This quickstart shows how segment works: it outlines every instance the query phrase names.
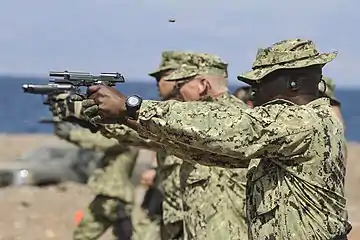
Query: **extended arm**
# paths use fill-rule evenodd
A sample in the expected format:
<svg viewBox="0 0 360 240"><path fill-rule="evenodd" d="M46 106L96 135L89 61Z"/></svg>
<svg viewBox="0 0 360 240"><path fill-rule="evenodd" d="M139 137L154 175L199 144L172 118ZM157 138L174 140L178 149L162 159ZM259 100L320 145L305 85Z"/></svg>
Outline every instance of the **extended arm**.
<svg viewBox="0 0 360 240"><path fill-rule="evenodd" d="M104 124L101 129L100 131L103 136L110 138L115 139L120 143L143 148L155 151L158 150L163 150L163 145L153 141L147 138L144 138L139 135L138 132L131 128L125 125L121 124Z"/></svg>
<svg viewBox="0 0 360 240"><path fill-rule="evenodd" d="M226 106L215 103L203 102L193 102L189 103L173 101L160 102L154 101L144 101L140 110L137 131L141 136L151 139L165 145L167 150L181 158L190 158L202 164L232 167L246 167L249 161L254 158L281 158L303 153L307 150L311 143L313 128L311 124L304 124L301 117L296 117L298 113L294 112L295 117L284 122L272 120L267 113L256 110L244 110L236 106Z"/></svg>

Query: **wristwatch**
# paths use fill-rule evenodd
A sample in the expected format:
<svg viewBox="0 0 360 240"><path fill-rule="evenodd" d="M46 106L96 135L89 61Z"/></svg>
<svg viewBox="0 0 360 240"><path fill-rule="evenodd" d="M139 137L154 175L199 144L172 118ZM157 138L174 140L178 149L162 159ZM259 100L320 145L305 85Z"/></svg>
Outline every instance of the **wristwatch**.
<svg viewBox="0 0 360 240"><path fill-rule="evenodd" d="M140 109L142 101L142 99L140 96L136 95L130 95L126 100L125 104L126 106L127 116L132 119L136 120L137 117L136 112Z"/></svg>

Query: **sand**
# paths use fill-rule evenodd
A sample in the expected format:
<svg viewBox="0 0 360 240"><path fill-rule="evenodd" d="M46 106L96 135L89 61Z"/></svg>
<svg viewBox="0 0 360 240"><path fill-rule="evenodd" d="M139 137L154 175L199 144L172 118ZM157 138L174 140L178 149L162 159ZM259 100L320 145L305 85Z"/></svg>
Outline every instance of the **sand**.
<svg viewBox="0 0 360 240"><path fill-rule="evenodd" d="M76 211L83 209L93 197L88 188L84 185L73 183L65 183L60 185L41 188L36 187L6 188L0 189L0 240L40 240L49 239L64 240L71 239L71 235L74 228L74 218ZM348 152L346 194L348 202L349 215L353 225L353 230L348 239L360 239L360 160L357 159L360 155L360 144L356 143L348 143ZM0 144L1 148L0 161L11 161L17 157L40 146L48 145L69 144L50 135L0 135ZM143 157L144 165L138 166L137 172L142 172L149 160ZM101 239L109 239L107 234Z"/></svg>

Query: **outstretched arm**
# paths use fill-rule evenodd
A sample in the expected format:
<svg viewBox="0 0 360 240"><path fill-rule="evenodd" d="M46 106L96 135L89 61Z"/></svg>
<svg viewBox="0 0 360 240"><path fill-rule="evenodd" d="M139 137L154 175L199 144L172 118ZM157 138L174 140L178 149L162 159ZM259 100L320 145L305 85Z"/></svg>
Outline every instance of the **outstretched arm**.
<svg viewBox="0 0 360 240"><path fill-rule="evenodd" d="M301 116L305 110L294 113L292 118L282 122L272 120L266 113L255 110L245 110L240 107L222 105L212 102L188 102L168 101L164 102L150 101L144 101L139 113L139 121L135 127L140 135L166 145L169 151L182 158L190 158L202 164L232 167L246 167L249 161L254 158L279 158L291 156L305 152L311 143L313 128L311 124L305 125Z"/></svg>
<svg viewBox="0 0 360 240"><path fill-rule="evenodd" d="M245 110L236 105L222 105L215 102L143 101L139 114L138 122L133 125L130 121L126 124L137 130L138 134L143 138L151 140L165 146L168 153L184 159L190 159L206 165L212 165L234 167L246 167L250 160L256 158L266 158L287 159L291 156L295 156L306 152L310 145L316 131L306 107L283 107L289 104L275 104L252 110ZM99 122L117 119L122 121L126 112L126 97L115 89L104 86L92 86L88 89L91 96L82 102L83 112L92 122ZM281 121L275 120L281 114Z"/></svg>
<svg viewBox="0 0 360 240"><path fill-rule="evenodd" d="M100 129L101 134L106 137L109 138L116 139L119 144L127 144L127 145L139 147L155 151L159 150L163 150L163 145L153 141L145 137L145 138L140 136L137 131L123 124L103 124L101 128Z"/></svg>

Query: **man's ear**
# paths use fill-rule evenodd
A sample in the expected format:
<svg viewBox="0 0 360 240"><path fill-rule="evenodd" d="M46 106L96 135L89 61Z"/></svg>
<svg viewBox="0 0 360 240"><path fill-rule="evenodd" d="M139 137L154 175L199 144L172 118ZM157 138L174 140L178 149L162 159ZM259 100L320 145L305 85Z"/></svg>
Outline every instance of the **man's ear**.
<svg viewBox="0 0 360 240"><path fill-rule="evenodd" d="M208 92L211 87L209 83L204 77L198 79L199 85L198 83L199 91L200 96L207 96Z"/></svg>

